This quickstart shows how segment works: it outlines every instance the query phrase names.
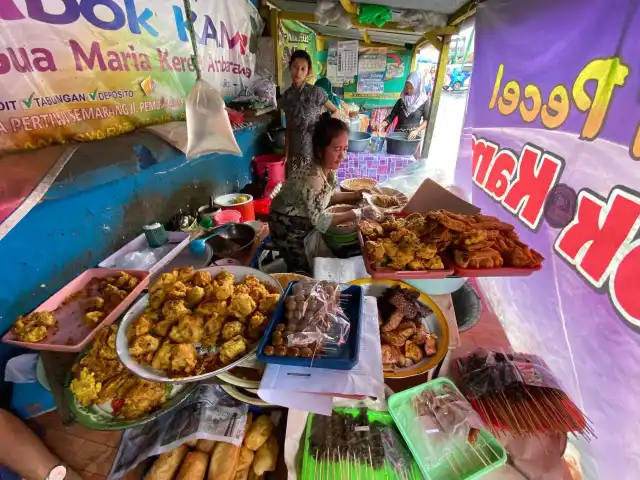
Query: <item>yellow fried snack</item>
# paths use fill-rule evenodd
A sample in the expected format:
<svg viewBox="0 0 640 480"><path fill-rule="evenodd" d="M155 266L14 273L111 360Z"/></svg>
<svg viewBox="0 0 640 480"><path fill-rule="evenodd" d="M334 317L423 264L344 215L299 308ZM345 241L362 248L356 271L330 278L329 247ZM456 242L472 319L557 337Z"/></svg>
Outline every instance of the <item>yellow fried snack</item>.
<svg viewBox="0 0 640 480"><path fill-rule="evenodd" d="M159 347L152 361L151 366L156 369L163 370L167 370L171 368L171 361L173 350L174 345L166 341Z"/></svg>
<svg viewBox="0 0 640 480"><path fill-rule="evenodd" d="M91 311L85 313L82 318L83 323L90 326L94 326L98 324L103 320L106 315L105 312L99 311Z"/></svg>
<svg viewBox="0 0 640 480"><path fill-rule="evenodd" d="M254 300L247 294L240 294L234 296L231 300L229 307L229 313L239 318L243 318L249 316L256 308L256 304Z"/></svg>
<svg viewBox="0 0 640 480"><path fill-rule="evenodd" d="M105 302L103 298L99 296L95 297L93 297L87 300L87 301L85 305L85 312L100 310L104 307Z"/></svg>
<svg viewBox="0 0 640 480"><path fill-rule="evenodd" d="M239 335L229 340L222 344L219 354L220 361L225 365L230 363L241 355L246 351L247 347L245 339Z"/></svg>
<svg viewBox="0 0 640 480"><path fill-rule="evenodd" d="M209 348L215 346L218 340L225 317L217 314L213 314L205 320L204 331L204 335L202 341L203 346Z"/></svg>
<svg viewBox="0 0 640 480"><path fill-rule="evenodd" d="M215 277L215 281L220 284L229 284L233 285L235 283L235 279L234 275L226 271L222 271Z"/></svg>
<svg viewBox="0 0 640 480"><path fill-rule="evenodd" d="M158 407L166 401L164 385L157 383L144 380L138 379L136 385L128 391L124 399L124 406L122 407L121 414L125 419L131 419L136 418Z"/></svg>
<svg viewBox="0 0 640 480"><path fill-rule="evenodd" d="M160 344L160 339L149 334L148 334L135 338L129 348L129 353L133 356L139 356L144 355L155 352L159 348Z"/></svg>
<svg viewBox="0 0 640 480"><path fill-rule="evenodd" d="M49 328L56 326L56 321L52 313L43 311L41 312L34 312L24 317L20 316L16 321L12 328L12 329L18 340L25 342L36 343L43 340L46 336Z"/></svg>
<svg viewBox="0 0 640 480"><path fill-rule="evenodd" d="M86 406L95 402L98 398L102 385L100 382L96 382L95 374L91 373L85 366L80 373L79 377L72 380L70 387L71 392L75 395L79 403Z"/></svg>
<svg viewBox="0 0 640 480"><path fill-rule="evenodd" d="M197 306L205 296L205 292L203 288L198 286L187 289L186 298L186 303L189 308L193 308Z"/></svg>
<svg viewBox="0 0 640 480"><path fill-rule="evenodd" d="M258 309L261 313L265 314L269 314L275 311L277 305L280 298L280 294L276 293L272 293L274 294L269 294L265 296L260 300Z"/></svg>
<svg viewBox="0 0 640 480"><path fill-rule="evenodd" d="M161 309L166 298L166 293L163 289L159 289L152 293L149 302L149 307L153 310L157 310Z"/></svg>
<svg viewBox="0 0 640 480"><path fill-rule="evenodd" d="M187 288L185 284L179 281L171 284L169 288L165 290L166 294L166 298L170 300L177 300L186 298L187 292Z"/></svg>
<svg viewBox="0 0 640 480"><path fill-rule="evenodd" d="M169 334L169 338L176 343L198 343L202 339L204 332L204 324L203 317L196 315L184 315L179 321L177 325L173 326Z"/></svg>
<svg viewBox="0 0 640 480"><path fill-rule="evenodd" d="M202 303L196 308L195 313L206 316L215 315L225 315L228 311L228 306L226 301L222 300L223 301L206 301Z"/></svg>
<svg viewBox="0 0 640 480"><path fill-rule="evenodd" d="M162 310L165 320L178 321L182 317L191 312L184 304L183 300L173 300L165 303Z"/></svg>
<svg viewBox="0 0 640 480"><path fill-rule="evenodd" d="M223 341L227 341L238 335L242 335L245 331L245 327L243 323L236 320L225 323L222 329L222 337Z"/></svg>
<svg viewBox="0 0 640 480"><path fill-rule="evenodd" d="M175 373L179 373L190 374L194 369L197 362L197 352L195 348L192 344L179 344L173 346L173 349L171 363L171 370Z"/></svg>
<svg viewBox="0 0 640 480"><path fill-rule="evenodd" d="M211 274L209 272L205 271L196 271L193 278L193 282L196 286L203 287L204 287L212 282Z"/></svg>

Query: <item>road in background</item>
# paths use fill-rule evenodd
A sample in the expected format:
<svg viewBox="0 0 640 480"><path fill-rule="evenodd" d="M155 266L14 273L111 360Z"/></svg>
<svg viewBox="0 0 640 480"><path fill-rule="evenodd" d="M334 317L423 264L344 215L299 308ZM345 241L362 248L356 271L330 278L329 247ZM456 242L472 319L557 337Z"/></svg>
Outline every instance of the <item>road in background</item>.
<svg viewBox="0 0 640 480"><path fill-rule="evenodd" d="M442 170L446 183L452 183L454 175L456 162L459 148L461 134L463 127L466 109L466 105L468 96L468 89L456 92L444 90L440 100L436 124L427 161L428 166Z"/></svg>

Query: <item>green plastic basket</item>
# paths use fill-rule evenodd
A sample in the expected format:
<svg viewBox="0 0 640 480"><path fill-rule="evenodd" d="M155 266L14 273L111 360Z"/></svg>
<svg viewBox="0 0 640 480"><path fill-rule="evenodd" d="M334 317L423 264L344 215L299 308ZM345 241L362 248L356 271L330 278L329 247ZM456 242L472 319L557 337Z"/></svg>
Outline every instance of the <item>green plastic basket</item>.
<svg viewBox="0 0 640 480"><path fill-rule="evenodd" d="M314 456L310 454L310 437L314 414L309 414L305 431L303 460L301 476L301 480L339 480L343 479L382 480L422 480L423 478L417 465L413 463L412 470L408 475L396 472L387 461L384 468L376 469L363 465L339 468L336 462L317 461ZM394 425L394 420L388 412L368 410L367 415L370 422L378 422L388 425ZM333 408L334 412L356 416L361 412L354 408Z"/></svg>
<svg viewBox="0 0 640 480"><path fill-rule="evenodd" d="M488 432L482 429L473 447L465 441L460 441L452 445L451 452L435 462L427 463L422 460L425 455L428 435L421 432L417 436L415 431L416 415L410 401L425 390L431 390L438 394L444 393L443 386L447 385L455 390L459 391L453 382L446 378L439 378L393 395L388 400L389 410L398 428L405 440L424 476L428 480L445 480L449 479L468 480L477 479L505 464L507 460L507 454L502 445ZM406 418L414 418L411 424L402 420Z"/></svg>

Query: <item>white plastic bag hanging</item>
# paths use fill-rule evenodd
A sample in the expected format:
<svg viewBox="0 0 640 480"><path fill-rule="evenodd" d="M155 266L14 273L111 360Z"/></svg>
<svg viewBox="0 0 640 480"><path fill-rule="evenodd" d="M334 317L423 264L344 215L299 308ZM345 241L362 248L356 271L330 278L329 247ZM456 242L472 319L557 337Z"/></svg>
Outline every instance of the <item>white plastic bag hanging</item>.
<svg viewBox="0 0 640 480"><path fill-rule="evenodd" d="M204 80L197 79L186 100L186 113L188 140L186 155L188 159L211 153L227 153L242 156L242 152L237 144L225 107L224 99L220 93Z"/></svg>

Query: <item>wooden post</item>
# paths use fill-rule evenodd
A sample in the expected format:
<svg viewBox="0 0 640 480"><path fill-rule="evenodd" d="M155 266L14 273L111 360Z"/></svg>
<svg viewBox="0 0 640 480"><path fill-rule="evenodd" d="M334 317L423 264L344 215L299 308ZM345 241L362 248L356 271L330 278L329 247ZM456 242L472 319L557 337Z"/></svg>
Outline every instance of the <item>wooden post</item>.
<svg viewBox="0 0 640 480"><path fill-rule="evenodd" d="M421 158L426 158L428 155L431 141L433 136L435 124L437 119L437 113L442 92L446 73L446 67L448 62L449 50L451 39L451 35L444 35L437 68L435 84L433 88L428 123L422 146Z"/></svg>
<svg viewBox="0 0 640 480"><path fill-rule="evenodd" d="M277 8L270 8L270 13L269 17L271 33L274 41L274 47L275 65L276 73L275 71L277 85L281 88L283 87L283 76L281 60L281 47L279 43L279 16Z"/></svg>

